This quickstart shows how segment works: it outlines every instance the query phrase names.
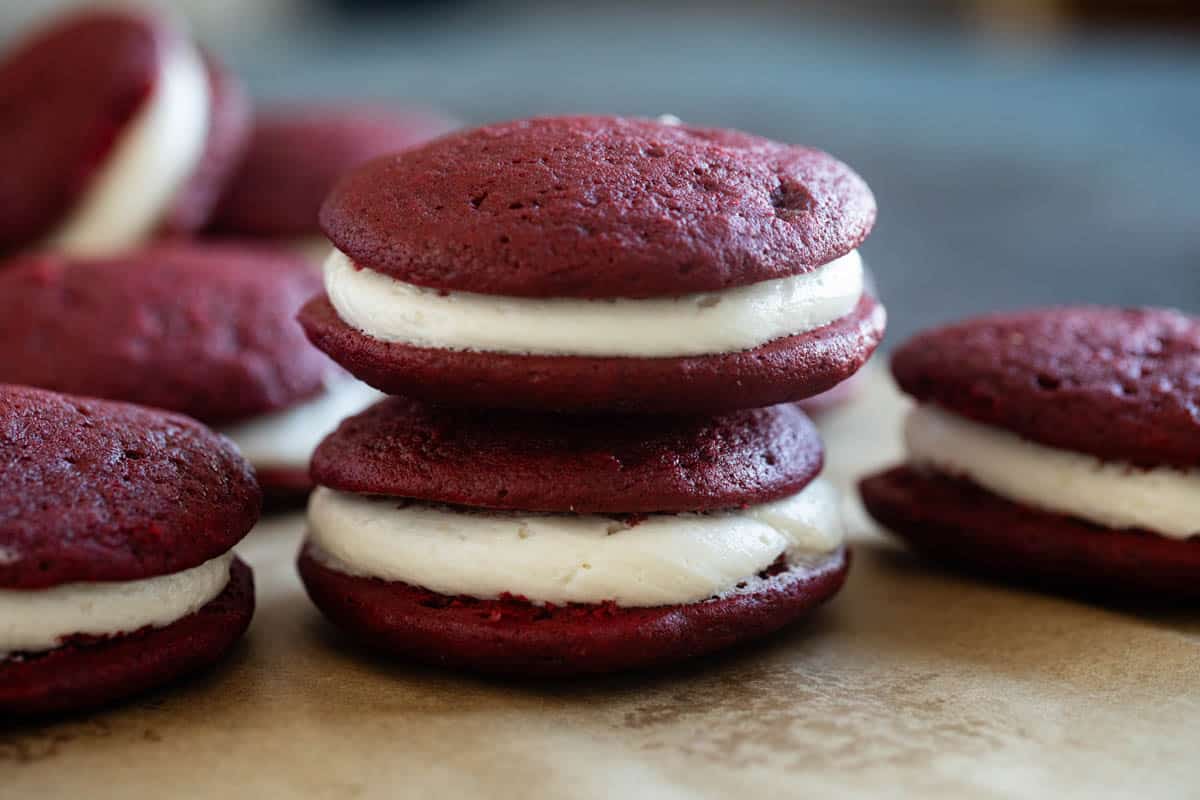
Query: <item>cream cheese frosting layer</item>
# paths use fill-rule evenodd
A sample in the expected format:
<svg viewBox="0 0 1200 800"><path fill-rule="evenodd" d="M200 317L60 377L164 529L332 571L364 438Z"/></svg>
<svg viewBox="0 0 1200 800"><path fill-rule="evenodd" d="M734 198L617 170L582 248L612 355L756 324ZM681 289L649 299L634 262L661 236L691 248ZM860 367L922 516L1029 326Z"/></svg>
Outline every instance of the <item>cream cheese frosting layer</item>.
<svg viewBox="0 0 1200 800"><path fill-rule="evenodd" d="M65 638L75 635L107 636L133 632L146 627L164 627L194 613L217 597L229 583L231 563L235 555L231 552L184 571L130 582L74 583L41 590L0 589L0 659L8 653L47 651L58 647Z"/></svg>
<svg viewBox="0 0 1200 800"><path fill-rule="evenodd" d="M328 298L344 322L374 339L430 348L528 354L609 357L677 357L737 352L757 347L773 340L821 328L854 311L863 293L864 269L857 250L805 274L720 291L669 298L627 299L520 298L444 291L409 284L356 265L347 255L335 249L325 263L325 281Z"/></svg>
<svg viewBox="0 0 1200 800"><path fill-rule="evenodd" d="M80 256L104 256L134 246L150 237L161 221L166 208L198 166L204 154L211 114L210 89L206 69L194 46L182 39L173 43L165 57L162 71L145 105L122 132L104 164L97 170L70 216L46 241L49 248Z"/></svg>
<svg viewBox="0 0 1200 800"><path fill-rule="evenodd" d="M236 444L245 458L258 468L290 468L307 469L312 454L321 441L346 418L358 413L385 396L362 382L351 379L341 379L330 384L325 392L300 404L242 422L221 431Z"/></svg>
<svg viewBox="0 0 1200 800"><path fill-rule="evenodd" d="M610 601L624 607L639 607L693 603L736 590L783 556L797 564L835 551L844 540L838 493L830 482L818 478L798 493L781 500L731 512L650 515L632 527L618 519L597 515L494 513L413 503L398 499L357 495L320 488L310 498L308 517L310 542L319 558L330 567L349 574L411 584L442 594L494 599L507 592L540 603L599 603Z"/></svg>
<svg viewBox="0 0 1200 800"><path fill-rule="evenodd" d="M1023 505L1072 516L1112 529L1140 528L1175 540L1200 535L1200 471L1168 468L1143 469L1124 463L1106 462L1087 454L1046 447L999 428L983 425L929 405L920 405L910 412L904 428L909 462L965 478L995 494Z"/></svg>

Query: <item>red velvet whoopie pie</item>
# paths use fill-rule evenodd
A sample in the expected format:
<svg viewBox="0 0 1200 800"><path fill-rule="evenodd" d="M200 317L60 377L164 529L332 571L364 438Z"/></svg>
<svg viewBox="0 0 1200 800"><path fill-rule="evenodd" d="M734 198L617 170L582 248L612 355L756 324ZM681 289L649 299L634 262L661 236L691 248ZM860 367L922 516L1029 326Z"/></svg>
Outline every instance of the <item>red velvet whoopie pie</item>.
<svg viewBox="0 0 1200 800"><path fill-rule="evenodd" d="M24 38L0 60L0 179L0 254L45 247L81 254L111 253L136 245L154 236L191 233L206 224L250 134L250 102L239 81L222 67L212 55L199 50L167 14L141 10L114 8L72 12Z"/></svg>
<svg viewBox="0 0 1200 800"><path fill-rule="evenodd" d="M141 404L187 414L230 435L253 464L272 499L303 498L309 489L308 459L321 438L344 418L371 403L378 395L352 379L309 344L294 317L301 305L320 290L320 281L304 258L281 249L241 242L163 242L111 257L85 258L46 254L19 257L0 271L0 381Z"/></svg>
<svg viewBox="0 0 1200 800"><path fill-rule="evenodd" d="M321 225L336 250L326 265L327 294L307 304L300 319L313 342L360 379L389 394L402 394L439 404L573 412L717 412L796 400L825 391L855 373L881 340L886 316L865 285L858 249L876 219L874 198L861 178L827 153L731 131L614 117L566 117L518 121L450 134L401 154L371 161L342 178L322 207Z"/></svg>
<svg viewBox="0 0 1200 800"><path fill-rule="evenodd" d="M1172 310L1068 307L985 316L928 331L907 342L893 356L892 371L901 388L919 403L907 422L908 463L866 478L861 484L862 501L877 520L913 548L936 559L994 577L1106 599L1150 605L1200 601L1200 333L1200 320Z"/></svg>
<svg viewBox="0 0 1200 800"><path fill-rule="evenodd" d="M299 558L299 570L311 599L334 624L368 646L395 656L473 671L517 675L567 676L663 666L758 638L797 620L832 597L844 582L848 566L835 489L818 477L824 456L816 429L795 404L714 415L584 417L522 412L439 408L392 397L347 420L321 444L313 459L313 477L319 485L309 504L309 535Z"/></svg>
<svg viewBox="0 0 1200 800"><path fill-rule="evenodd" d="M229 442L187 417L137 406L0 384L0 586L0 715L11 717L83 711L148 691L215 663L227 653L246 630L255 608L250 569L233 555L232 549L258 520L261 496L252 470Z"/></svg>

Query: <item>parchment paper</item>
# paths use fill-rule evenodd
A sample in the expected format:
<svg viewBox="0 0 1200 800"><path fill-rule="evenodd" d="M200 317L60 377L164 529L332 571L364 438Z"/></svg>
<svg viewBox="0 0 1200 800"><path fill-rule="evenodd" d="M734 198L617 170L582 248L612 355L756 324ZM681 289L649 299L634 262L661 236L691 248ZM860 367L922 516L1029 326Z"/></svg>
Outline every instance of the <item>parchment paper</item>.
<svg viewBox="0 0 1200 800"><path fill-rule="evenodd" d="M389 662L351 647L309 606L291 566L303 524L298 516L268 520L240 548L257 572L260 605L252 630L228 663L206 676L106 713L50 724L0 727L0 798L236 798L515 797L923 797L1200 797L1200 613L1143 616L966 580L925 566L873 533L851 499L857 541L852 577L840 597L810 620L760 646L667 672L568 682L500 682ZM895 458L899 401L878 371L864 400L825 420L831 473L842 479Z"/></svg>

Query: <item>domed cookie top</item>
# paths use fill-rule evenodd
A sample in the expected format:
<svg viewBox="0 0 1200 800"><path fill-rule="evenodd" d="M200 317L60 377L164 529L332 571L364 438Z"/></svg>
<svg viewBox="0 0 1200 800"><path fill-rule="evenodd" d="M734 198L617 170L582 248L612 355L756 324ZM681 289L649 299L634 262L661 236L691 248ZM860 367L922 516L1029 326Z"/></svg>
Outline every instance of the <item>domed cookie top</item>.
<svg viewBox="0 0 1200 800"><path fill-rule="evenodd" d="M252 471L230 443L189 418L131 405L63 395L25 387L0 385L0 550L0 588L35 589L73 582L124 581L183 571L229 551L257 521L261 496Z"/></svg>
<svg viewBox="0 0 1200 800"><path fill-rule="evenodd" d="M589 513L634 513L704 511L764 503L798 492L818 474L824 461L821 442L814 426L794 404L718 416L601 418L567 417L548 414L436 409L404 398L390 398L345 421L318 449L311 464L314 482L345 492L388 495L489 509Z"/></svg>
<svg viewBox="0 0 1200 800"><path fill-rule="evenodd" d="M203 56L164 15L127 9L93 9L72 14L24 40L0 62L0 209L0 252L46 244L76 253L114 252L141 241L163 228L172 231L190 231L207 220L219 185L232 168L249 129L246 99L236 82Z"/></svg>
<svg viewBox="0 0 1200 800"><path fill-rule="evenodd" d="M609 117L565 117L512 122L449 135L402 155L379 158L345 176L320 211L322 228L337 247L359 265L409 283L441 289L518 297L659 297L719 290L805 273L853 251L869 233L875 218L875 201L865 183L845 165L825 153L736 132Z"/></svg>
<svg viewBox="0 0 1200 800"><path fill-rule="evenodd" d="M225 192L215 216L214 228L223 232L263 236L302 236L319 234L318 213L322 202L342 174L374 157L405 150L452 129L451 121L430 112L362 107L315 106L276 109L257 115L251 140L236 176Z"/></svg>
<svg viewBox="0 0 1200 800"><path fill-rule="evenodd" d="M906 343L893 356L892 370L902 389L922 402L930 402L978 422L1002 428L1047 446L1091 454L1105 460L1130 462L1140 466L1200 467L1200 320L1169 310L1078 307L1029 311L978 318L923 333Z"/></svg>
<svg viewBox="0 0 1200 800"><path fill-rule="evenodd" d="M319 291L320 281L303 258L271 249L242 245L164 244L108 259L70 259L51 256L29 256L0 271L0 381L146 404L185 413L212 424L230 422L286 407L321 390L334 365L309 345L293 316L304 301Z"/></svg>

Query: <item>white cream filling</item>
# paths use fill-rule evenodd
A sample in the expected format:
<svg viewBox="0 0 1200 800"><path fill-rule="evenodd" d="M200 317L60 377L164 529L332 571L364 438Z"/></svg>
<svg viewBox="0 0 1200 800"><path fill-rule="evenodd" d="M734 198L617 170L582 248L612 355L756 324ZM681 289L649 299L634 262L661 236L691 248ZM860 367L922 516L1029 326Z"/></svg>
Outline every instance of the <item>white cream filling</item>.
<svg viewBox="0 0 1200 800"><path fill-rule="evenodd" d="M49 248L81 256L102 256L139 244L152 235L169 203L196 169L204 153L210 121L210 90L206 70L195 48L183 39L170 48L149 99L119 138L109 156L90 181L82 197L65 222L45 242Z"/></svg>
<svg viewBox="0 0 1200 800"><path fill-rule="evenodd" d="M345 573L407 583L444 594L493 599L507 592L540 603L613 603L629 607L692 603L737 590L784 554L792 564L813 560L838 549L844 537L837 489L820 478L792 497L742 510L707 514L652 514L633 527L607 516L479 512L405 502L394 498L367 497L320 488L310 498L308 514L310 540L325 563Z"/></svg>
<svg viewBox="0 0 1200 800"><path fill-rule="evenodd" d="M1047 447L1001 429L983 425L928 405L919 406L911 411L904 426L909 462L967 479L997 495L1020 504L1072 516L1113 529L1140 528L1174 539L1184 539L1200 534L1200 471L1167 468L1141 469L1128 464L1103 461L1091 455Z"/></svg>
<svg viewBox="0 0 1200 800"><path fill-rule="evenodd" d="M330 301L343 321L374 339L431 348L529 354L628 357L674 357L736 352L754 348L779 338L818 329L852 312L862 296L864 280L862 260L856 250L811 272L722 291L667 298L627 299L515 298L463 292L447 292L406 283L374 271L358 268L347 255L335 249L325 263L325 284Z"/></svg>
<svg viewBox="0 0 1200 800"><path fill-rule="evenodd" d="M58 647L65 638L78 634L100 636L134 632L146 627L163 627L194 613L217 597L230 582L231 552L184 571L130 582L73 583L42 590L0 589L0 659L11 653L47 651Z"/></svg>
<svg viewBox="0 0 1200 800"><path fill-rule="evenodd" d="M385 396L364 383L351 379L344 379L331 384L325 392L300 404L242 422L221 431L237 445L246 459L257 468L307 468L313 452L323 439L344 420L380 400Z"/></svg>

